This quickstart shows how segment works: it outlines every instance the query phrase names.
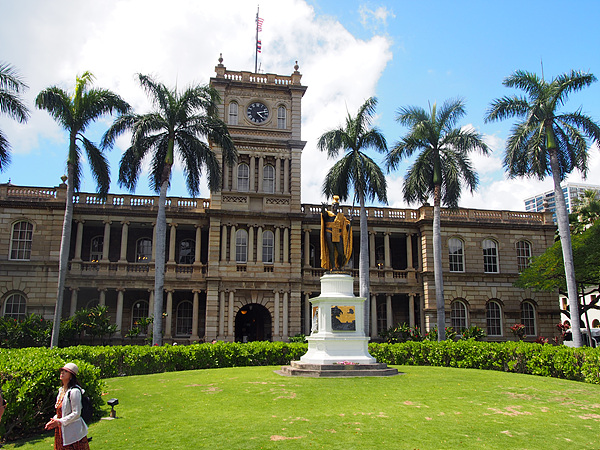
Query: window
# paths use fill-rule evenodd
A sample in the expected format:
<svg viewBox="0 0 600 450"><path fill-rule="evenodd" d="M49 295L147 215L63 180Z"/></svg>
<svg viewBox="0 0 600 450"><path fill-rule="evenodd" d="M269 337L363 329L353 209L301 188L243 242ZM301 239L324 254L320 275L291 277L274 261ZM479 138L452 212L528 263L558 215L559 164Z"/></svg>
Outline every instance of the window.
<svg viewBox="0 0 600 450"><path fill-rule="evenodd" d="M275 170L272 165L265 165L263 172L263 191L267 193L274 193Z"/></svg>
<svg viewBox="0 0 600 450"><path fill-rule="evenodd" d="M460 239L456 238L452 238L448 240L449 252L449 263L451 272L464 272L463 254L464 255L463 247L463 243Z"/></svg>
<svg viewBox="0 0 600 450"><path fill-rule="evenodd" d="M90 261L94 262L98 262L102 259L103 249L103 236L97 236L92 238L91 242L90 251Z"/></svg>
<svg viewBox="0 0 600 450"><path fill-rule="evenodd" d="M236 262L241 263L247 263L247 252L248 238L248 234L246 230L241 229L236 231Z"/></svg>
<svg viewBox="0 0 600 450"><path fill-rule="evenodd" d="M12 318L18 320L22 320L26 318L26 299L24 295L20 293L14 293L9 295L5 302L4 307L4 314L3 314L5 318Z"/></svg>
<svg viewBox="0 0 600 450"><path fill-rule="evenodd" d="M192 336L193 311L193 306L192 302L188 301L181 301L177 307L176 314L176 336Z"/></svg>
<svg viewBox="0 0 600 450"><path fill-rule="evenodd" d="M246 163L242 163L238 165L237 183L237 187L239 191L247 192L249 189L249 167Z"/></svg>
<svg viewBox="0 0 600 450"><path fill-rule="evenodd" d="M262 259L263 263L273 263L274 261L273 257L274 253L274 233L269 230L263 232L263 238Z"/></svg>
<svg viewBox="0 0 600 450"><path fill-rule="evenodd" d="M536 336L535 317L535 312L534 305L528 301L524 301L521 305L521 322L525 327L525 334L531 336Z"/></svg>
<svg viewBox="0 0 600 450"><path fill-rule="evenodd" d="M486 306L486 314L487 334L490 336L501 336L502 334L501 308L499 303L495 301L489 301Z"/></svg>
<svg viewBox="0 0 600 450"><path fill-rule="evenodd" d="M490 239L483 240L484 272L489 273L498 273L498 261L497 246L496 242Z"/></svg>
<svg viewBox="0 0 600 450"><path fill-rule="evenodd" d="M191 239L185 239L180 242L179 247L179 253L178 264L193 264L195 261L195 241Z"/></svg>
<svg viewBox="0 0 600 450"><path fill-rule="evenodd" d="M525 241L518 241L516 246L517 254L518 271L521 272L526 269L529 265L531 256L531 246L529 242Z"/></svg>
<svg viewBox="0 0 600 450"><path fill-rule="evenodd" d="M26 221L22 221L14 223L13 225L10 254L10 260L29 260L31 255L32 240L33 232L33 224Z"/></svg>
<svg viewBox="0 0 600 450"><path fill-rule="evenodd" d="M592 328L599 328L600 326L600 321L598 319L594 319L592 322Z"/></svg>
<svg viewBox="0 0 600 450"><path fill-rule="evenodd" d="M149 263L151 259L152 253L152 243L151 239L147 238L142 238L137 241L136 246L136 262L141 263Z"/></svg>
<svg viewBox="0 0 600 450"><path fill-rule="evenodd" d="M238 125L238 104L235 102L231 102L229 105L229 116L228 123L231 125Z"/></svg>
<svg viewBox="0 0 600 450"><path fill-rule="evenodd" d="M286 109L283 105L278 107L277 122L277 128L280 129L286 129Z"/></svg>
<svg viewBox="0 0 600 450"><path fill-rule="evenodd" d="M455 330L456 332L460 333L462 330L467 328L467 308L464 302L460 300L455 300L451 306L451 325Z"/></svg>
<svg viewBox="0 0 600 450"><path fill-rule="evenodd" d="M146 335L148 331L147 329L147 325L142 327L140 324L140 319L145 319L149 317L149 303L144 300L139 300L133 305L132 309L132 313L131 328L139 327L142 335Z"/></svg>

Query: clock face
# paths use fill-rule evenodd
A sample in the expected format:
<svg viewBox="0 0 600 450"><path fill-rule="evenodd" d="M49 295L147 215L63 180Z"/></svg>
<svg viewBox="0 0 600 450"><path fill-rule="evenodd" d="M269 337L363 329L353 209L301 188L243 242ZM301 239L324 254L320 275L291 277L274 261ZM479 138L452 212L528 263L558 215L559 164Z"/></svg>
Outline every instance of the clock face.
<svg viewBox="0 0 600 450"><path fill-rule="evenodd" d="M256 123L261 123L267 120L269 116L269 111L266 105L259 102L252 102L247 108L247 117L251 122Z"/></svg>

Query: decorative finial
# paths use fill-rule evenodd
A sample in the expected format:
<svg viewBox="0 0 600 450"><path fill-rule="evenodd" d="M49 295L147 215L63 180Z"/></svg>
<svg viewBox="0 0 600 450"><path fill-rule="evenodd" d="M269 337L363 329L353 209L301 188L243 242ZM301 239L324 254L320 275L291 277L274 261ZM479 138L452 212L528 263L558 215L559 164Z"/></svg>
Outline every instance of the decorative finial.
<svg viewBox="0 0 600 450"><path fill-rule="evenodd" d="M223 60L222 53L220 53L220 56L218 60L219 61L219 65L222 65Z"/></svg>
<svg viewBox="0 0 600 450"><path fill-rule="evenodd" d="M68 178L66 175L64 175L59 178L62 180L63 184L65 184Z"/></svg>
<svg viewBox="0 0 600 450"><path fill-rule="evenodd" d="M297 72L299 68L298 61L296 61L294 67L295 71Z"/></svg>

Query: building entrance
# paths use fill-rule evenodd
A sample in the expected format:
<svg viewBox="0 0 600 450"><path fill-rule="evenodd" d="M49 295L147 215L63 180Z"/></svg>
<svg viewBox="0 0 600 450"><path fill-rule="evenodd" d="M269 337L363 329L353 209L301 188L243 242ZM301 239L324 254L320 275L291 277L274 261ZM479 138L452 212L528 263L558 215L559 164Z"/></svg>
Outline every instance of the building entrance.
<svg viewBox="0 0 600 450"><path fill-rule="evenodd" d="M268 310L260 304L252 303L243 306L237 313L235 323L235 342L246 342L266 340L271 341L271 316Z"/></svg>

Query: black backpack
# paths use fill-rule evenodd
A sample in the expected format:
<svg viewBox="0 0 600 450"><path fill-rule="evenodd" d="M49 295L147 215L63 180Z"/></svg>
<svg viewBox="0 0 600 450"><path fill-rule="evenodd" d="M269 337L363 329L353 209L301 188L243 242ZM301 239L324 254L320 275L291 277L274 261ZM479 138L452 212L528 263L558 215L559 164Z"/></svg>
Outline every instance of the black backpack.
<svg viewBox="0 0 600 450"><path fill-rule="evenodd" d="M87 425L92 422L94 410L93 412L93 405L89 396L85 395L81 387L76 385L75 388L79 389L81 393L81 417ZM70 403L70 390L68 395Z"/></svg>

